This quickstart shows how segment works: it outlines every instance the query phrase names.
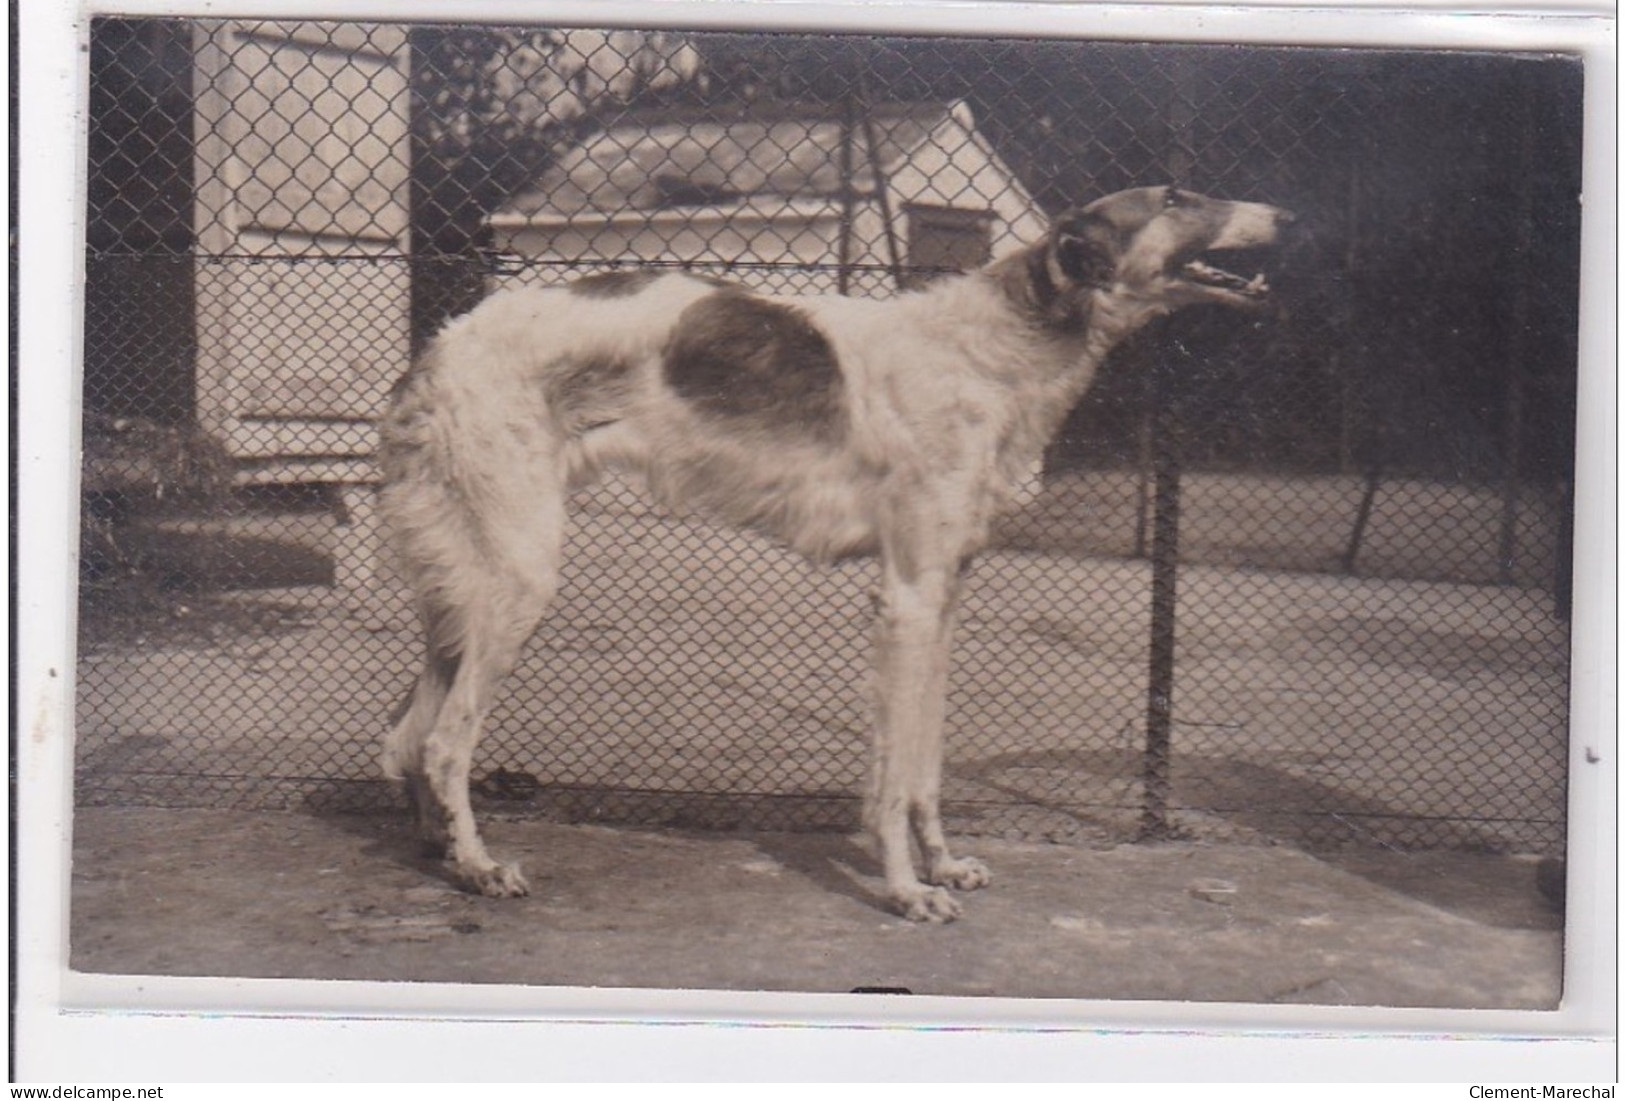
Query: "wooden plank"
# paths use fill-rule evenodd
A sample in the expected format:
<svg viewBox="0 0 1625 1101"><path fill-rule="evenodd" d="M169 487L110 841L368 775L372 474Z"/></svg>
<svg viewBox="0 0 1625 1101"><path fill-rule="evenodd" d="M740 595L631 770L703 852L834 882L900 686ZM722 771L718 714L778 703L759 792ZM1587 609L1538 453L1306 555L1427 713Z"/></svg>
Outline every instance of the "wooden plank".
<svg viewBox="0 0 1625 1101"><path fill-rule="evenodd" d="M265 463L245 465L236 470L233 481L239 485L294 485L316 483L365 485L376 484L380 479L380 473L375 463L364 459L296 459L279 458Z"/></svg>
<svg viewBox="0 0 1625 1101"><path fill-rule="evenodd" d="M237 236L234 196L242 180L235 175L237 164L232 151L246 131L245 121L230 108L247 83L230 62L230 27L215 23L198 23L194 31L194 201L197 413L201 427L211 433L224 436L240 403L232 388L231 277L211 259L232 250Z"/></svg>
<svg viewBox="0 0 1625 1101"><path fill-rule="evenodd" d="M233 23L235 33L245 39L265 39L276 42L290 42L314 51L336 51L345 56L368 56L403 65L409 39L404 26L388 24L338 23L285 20L252 21Z"/></svg>
<svg viewBox="0 0 1625 1101"><path fill-rule="evenodd" d="M335 48L315 49L299 41L240 37L231 59L233 66L247 75L251 86L232 110L252 120L252 130L233 147L244 177L235 197L244 224L316 234L391 239L404 246L407 232L408 144L406 112L400 107L407 93L405 74L387 58L348 54ZM275 233L262 241L278 242Z"/></svg>
<svg viewBox="0 0 1625 1101"><path fill-rule="evenodd" d="M382 413L390 388L403 371L409 356L409 288L404 261L351 259L331 262L238 259L229 262L234 269L230 323L235 334L232 390L238 418L372 418Z"/></svg>

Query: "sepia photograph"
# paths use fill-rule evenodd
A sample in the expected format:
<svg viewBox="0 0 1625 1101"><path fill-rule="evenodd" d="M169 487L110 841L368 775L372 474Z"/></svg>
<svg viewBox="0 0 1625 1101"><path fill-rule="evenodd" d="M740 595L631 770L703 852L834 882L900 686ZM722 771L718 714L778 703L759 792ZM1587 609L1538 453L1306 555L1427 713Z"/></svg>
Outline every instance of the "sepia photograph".
<svg viewBox="0 0 1625 1101"><path fill-rule="evenodd" d="M984 1000L1553 1012L1564 1007L1572 781L1613 749L1572 737L1576 547L1586 476L1578 466L1586 63L1560 50L1252 44L1085 37L105 15L87 19L71 779L66 968L75 975L458 984L466 1005L499 988L738 992Z"/></svg>

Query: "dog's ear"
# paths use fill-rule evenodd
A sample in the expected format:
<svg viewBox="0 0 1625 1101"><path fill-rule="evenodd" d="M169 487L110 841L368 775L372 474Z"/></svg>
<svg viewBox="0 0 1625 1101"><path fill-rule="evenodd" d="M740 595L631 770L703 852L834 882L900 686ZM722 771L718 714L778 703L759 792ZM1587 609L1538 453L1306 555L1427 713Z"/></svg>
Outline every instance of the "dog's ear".
<svg viewBox="0 0 1625 1101"><path fill-rule="evenodd" d="M1108 287L1114 282L1117 245L1115 230L1108 222L1097 214L1074 210L1062 215L1053 226L1051 237L1051 255L1059 274L1074 283L1092 287Z"/></svg>

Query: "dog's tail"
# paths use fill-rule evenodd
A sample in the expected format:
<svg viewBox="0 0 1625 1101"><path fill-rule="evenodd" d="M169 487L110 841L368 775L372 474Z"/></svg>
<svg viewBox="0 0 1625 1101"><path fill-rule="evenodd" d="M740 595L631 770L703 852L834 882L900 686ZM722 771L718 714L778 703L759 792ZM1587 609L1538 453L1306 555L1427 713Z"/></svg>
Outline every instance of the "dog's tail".
<svg viewBox="0 0 1625 1101"><path fill-rule="evenodd" d="M435 725L442 704L457 677L475 678L474 695L483 697L512 664L555 591L563 528L564 486L557 429L540 393L511 382L521 373L472 362L483 349L456 325L436 339L397 387L381 427L380 456L384 475L379 514L397 565L414 592L425 635L425 666L411 699L385 746L385 772L393 776L416 770L423 737Z"/></svg>

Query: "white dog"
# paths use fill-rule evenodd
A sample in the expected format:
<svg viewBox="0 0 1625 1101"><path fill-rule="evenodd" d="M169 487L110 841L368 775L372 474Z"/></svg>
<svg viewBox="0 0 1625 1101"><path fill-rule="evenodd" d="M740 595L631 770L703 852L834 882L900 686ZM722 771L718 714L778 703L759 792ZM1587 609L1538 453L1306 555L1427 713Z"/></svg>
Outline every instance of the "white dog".
<svg viewBox="0 0 1625 1101"><path fill-rule="evenodd" d="M687 273L633 271L588 277L564 288L505 291L448 325L397 388L383 431L383 517L417 598L427 637L427 659L407 709L387 740L385 769L406 782L427 840L445 848L452 876L470 890L497 897L528 893L518 868L492 860L477 831L468 795L471 758L493 695L556 593L567 494L608 466L642 472L654 497L671 508L766 532L816 560L877 553L883 565L876 640L877 700L865 820L878 842L889 904L912 920L949 921L959 913L949 890L986 886L990 872L978 860L950 855L938 815L945 688L961 573L1112 347L1156 316L1199 302L1254 308L1269 294L1263 276L1243 280L1202 260L1204 252L1271 244L1290 215L1269 205L1220 201L1164 186L1119 192L1057 219L1046 242L965 275L886 301L834 297L772 298Z"/></svg>

